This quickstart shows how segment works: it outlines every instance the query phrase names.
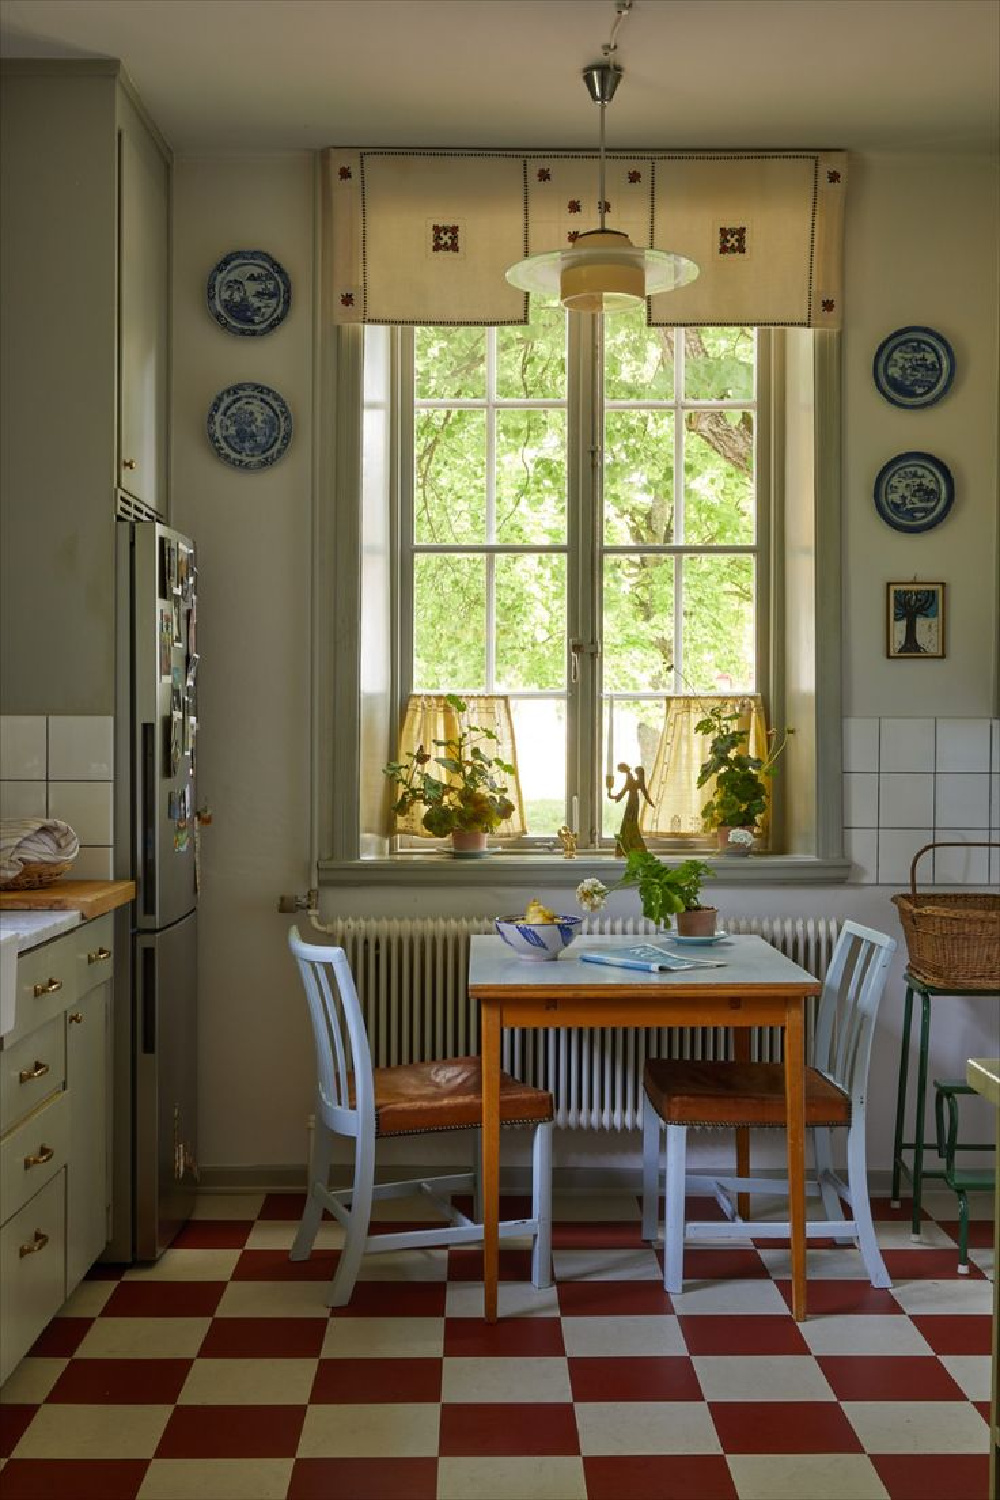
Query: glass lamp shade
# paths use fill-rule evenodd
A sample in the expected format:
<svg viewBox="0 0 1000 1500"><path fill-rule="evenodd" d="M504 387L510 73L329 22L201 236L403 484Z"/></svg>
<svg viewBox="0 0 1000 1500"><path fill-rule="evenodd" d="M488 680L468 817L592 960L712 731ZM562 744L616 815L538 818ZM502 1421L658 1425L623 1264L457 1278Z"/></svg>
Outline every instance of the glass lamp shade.
<svg viewBox="0 0 1000 1500"><path fill-rule="evenodd" d="M566 309L591 313L611 313L635 306L651 295L675 289L694 280L699 275L698 265L685 257L669 252L639 249L622 231L599 229L581 234L569 249L532 256L515 264L506 273L506 279L520 290L551 295L555 292Z"/></svg>

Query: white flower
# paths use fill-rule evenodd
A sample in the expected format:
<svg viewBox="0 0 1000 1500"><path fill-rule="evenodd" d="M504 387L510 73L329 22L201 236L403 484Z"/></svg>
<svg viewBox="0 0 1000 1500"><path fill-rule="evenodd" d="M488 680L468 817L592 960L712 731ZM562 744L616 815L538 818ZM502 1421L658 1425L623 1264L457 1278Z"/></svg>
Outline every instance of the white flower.
<svg viewBox="0 0 1000 1500"><path fill-rule="evenodd" d="M582 881L576 889L576 898L580 906L589 912L599 912L603 907L608 895L608 889L598 878L589 878Z"/></svg>
<svg viewBox="0 0 1000 1500"><path fill-rule="evenodd" d="M738 827L730 830L727 842L732 845L750 848L754 842L754 835L750 830Z"/></svg>

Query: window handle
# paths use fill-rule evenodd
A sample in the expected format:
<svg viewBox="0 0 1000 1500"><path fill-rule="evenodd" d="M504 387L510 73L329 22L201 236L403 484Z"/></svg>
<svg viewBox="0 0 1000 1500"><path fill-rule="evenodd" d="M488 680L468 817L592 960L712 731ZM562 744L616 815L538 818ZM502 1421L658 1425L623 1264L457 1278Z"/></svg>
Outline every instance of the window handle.
<svg viewBox="0 0 1000 1500"><path fill-rule="evenodd" d="M585 654L597 657L601 652L601 645L599 641L587 643L580 639L574 638L569 641L570 657L570 684L577 684L580 679L580 655Z"/></svg>

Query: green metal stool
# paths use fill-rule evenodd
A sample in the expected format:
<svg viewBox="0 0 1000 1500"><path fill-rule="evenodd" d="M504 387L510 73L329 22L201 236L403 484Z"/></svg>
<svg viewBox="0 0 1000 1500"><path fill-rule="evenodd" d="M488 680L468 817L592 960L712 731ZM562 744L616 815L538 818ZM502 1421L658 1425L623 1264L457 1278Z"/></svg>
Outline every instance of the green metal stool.
<svg viewBox="0 0 1000 1500"><path fill-rule="evenodd" d="M994 1142L987 1148L958 1142L959 1115L958 1096L975 1095L976 1091L963 1081L935 1081L935 1119L938 1155L944 1162L943 1179L958 1197L959 1224L959 1273L968 1275L968 1234L969 1214L968 1191L993 1191L996 1185L994 1172L983 1169L959 1168L956 1164L956 1152L961 1151L983 1149L995 1150ZM945 1109L948 1113L948 1123L945 1127Z"/></svg>
<svg viewBox="0 0 1000 1500"><path fill-rule="evenodd" d="M921 1201L923 1180L932 1178L947 1181L947 1169L929 1169L924 1166L924 1151L938 1151L938 1141L925 1141L925 1110L927 1093L931 998L946 996L983 998L1000 994L996 991L935 986L907 970L903 976L906 984L898 1079L897 1105L895 1124L891 1200L894 1207L899 1207L901 1177L905 1174L912 1186L912 1208L911 1231L914 1238L921 1238ZM915 993L920 995L921 1012L916 1091L914 1137L911 1141L904 1138L908 1066L912 1023L913 999ZM994 1150L993 1142L957 1146L963 1150ZM905 1151L912 1151L912 1166L908 1166L904 1159Z"/></svg>

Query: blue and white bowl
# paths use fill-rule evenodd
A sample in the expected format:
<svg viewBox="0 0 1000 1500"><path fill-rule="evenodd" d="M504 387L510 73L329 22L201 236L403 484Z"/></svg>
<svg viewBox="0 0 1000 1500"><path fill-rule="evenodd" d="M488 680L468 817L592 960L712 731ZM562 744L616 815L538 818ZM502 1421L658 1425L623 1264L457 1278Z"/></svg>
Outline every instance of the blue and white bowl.
<svg viewBox="0 0 1000 1500"><path fill-rule="evenodd" d="M551 922L536 923L530 922L519 916L495 918L496 931L507 945L521 958L532 961L553 960L573 941L584 919L578 916L557 915Z"/></svg>

